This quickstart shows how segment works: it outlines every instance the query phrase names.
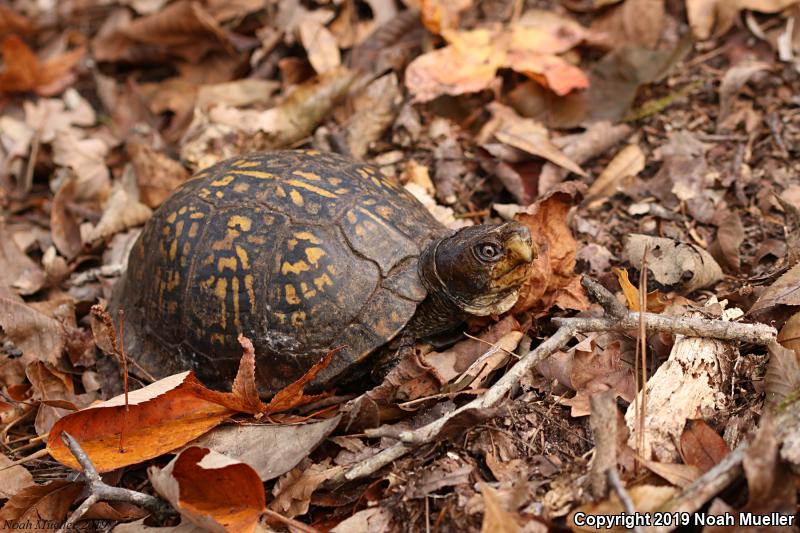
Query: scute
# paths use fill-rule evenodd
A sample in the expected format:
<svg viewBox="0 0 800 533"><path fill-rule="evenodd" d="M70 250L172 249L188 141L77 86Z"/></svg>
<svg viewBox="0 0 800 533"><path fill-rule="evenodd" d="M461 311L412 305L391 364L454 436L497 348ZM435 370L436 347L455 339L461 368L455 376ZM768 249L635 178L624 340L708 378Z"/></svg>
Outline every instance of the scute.
<svg viewBox="0 0 800 533"><path fill-rule="evenodd" d="M426 292L415 270L422 246L446 231L408 192L373 168L336 155L309 151L283 151L236 157L205 169L184 184L156 211L136 243L130 257L129 269L112 300L112 310L124 308L129 317L124 332L126 346L137 361L156 377L192 367L207 384L221 389L231 386L242 351L237 339L239 333L251 338L256 349L257 377L262 395L269 396L301 375L332 349L338 349L332 362L314 382L317 388L327 387L351 366L391 340L408 323Z"/></svg>

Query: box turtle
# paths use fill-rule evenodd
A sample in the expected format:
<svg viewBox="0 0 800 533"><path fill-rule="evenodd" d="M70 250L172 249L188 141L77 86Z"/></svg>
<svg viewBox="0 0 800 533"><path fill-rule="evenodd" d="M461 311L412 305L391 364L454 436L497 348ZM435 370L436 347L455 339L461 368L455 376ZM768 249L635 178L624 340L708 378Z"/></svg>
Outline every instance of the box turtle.
<svg viewBox="0 0 800 533"><path fill-rule="evenodd" d="M317 377L310 388L318 390L330 386L381 346L392 345L392 350L408 341L456 328L466 317L500 314L515 304L520 286L528 276L533 255L530 233L522 224L480 225L453 231L440 224L410 193L373 167L337 155L309 150L263 153L232 158L205 169L181 186L156 210L131 250L127 271L114 290L111 312L124 308L124 345L127 353L155 378L191 369L209 386L229 389L243 351L236 338L243 333L255 346L259 392L266 398L302 375L331 349L338 348L332 361Z"/></svg>

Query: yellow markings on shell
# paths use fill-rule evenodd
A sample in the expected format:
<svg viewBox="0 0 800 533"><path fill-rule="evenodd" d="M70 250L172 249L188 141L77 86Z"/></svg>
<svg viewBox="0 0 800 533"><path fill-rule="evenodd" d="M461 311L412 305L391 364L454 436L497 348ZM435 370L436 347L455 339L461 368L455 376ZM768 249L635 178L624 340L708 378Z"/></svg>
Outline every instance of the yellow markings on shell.
<svg viewBox="0 0 800 533"><path fill-rule="evenodd" d="M296 311L291 314L290 320L292 325L296 327L302 326L306 318L306 313L302 311Z"/></svg>
<svg viewBox="0 0 800 533"><path fill-rule="evenodd" d="M172 212L167 218L167 222L170 224L172 224L176 221L177 217L177 213L176 212Z"/></svg>
<svg viewBox="0 0 800 533"><path fill-rule="evenodd" d="M245 160L238 160L232 165L238 168L252 168L260 165L261 163L259 161Z"/></svg>
<svg viewBox="0 0 800 533"><path fill-rule="evenodd" d="M237 226L243 231L250 231L252 224L252 220L247 217L239 215L234 215L229 218L227 224L229 228L234 228Z"/></svg>
<svg viewBox="0 0 800 533"><path fill-rule="evenodd" d="M226 268L232 270L230 271L237 272L237 261L235 257L223 257L218 260L217 268L220 273L224 272Z"/></svg>
<svg viewBox="0 0 800 533"><path fill-rule="evenodd" d="M301 303L301 301L297 294L295 287L291 284L285 284L284 288L285 290L285 298L287 303L291 305L297 305Z"/></svg>
<svg viewBox="0 0 800 533"><path fill-rule="evenodd" d="M305 261L301 260L294 263L291 263L287 261L283 262L281 269L281 274L298 274L302 272L309 271L310 269L309 265Z"/></svg>
<svg viewBox="0 0 800 533"><path fill-rule="evenodd" d="M390 315L390 318L394 324L400 321L400 318L397 312L396 311L392 311Z"/></svg>
<svg viewBox="0 0 800 533"><path fill-rule="evenodd" d="M254 170L232 170L236 174L243 175L257 178L262 179L277 179L277 176L274 174L266 172Z"/></svg>
<svg viewBox="0 0 800 533"><path fill-rule="evenodd" d="M317 247L310 247L305 249L305 253L307 258L312 265L317 266L320 258L326 255L326 251L321 248Z"/></svg>
<svg viewBox="0 0 800 533"><path fill-rule="evenodd" d="M224 192L222 191L216 191L215 196L220 199L224 197Z"/></svg>
<svg viewBox="0 0 800 533"><path fill-rule="evenodd" d="M335 198L338 196L334 193L314 185L305 182L300 180L294 179L290 179L285 182L289 185L307 190L314 193L327 198Z"/></svg>
<svg viewBox="0 0 800 533"><path fill-rule="evenodd" d="M221 178L211 182L211 186L220 187L229 185L235 178L235 176L229 174Z"/></svg>
<svg viewBox="0 0 800 533"><path fill-rule="evenodd" d="M335 266L333 264L329 264L326 268L330 274L335 276L337 274Z"/></svg>
<svg viewBox="0 0 800 533"><path fill-rule="evenodd" d="M294 234L295 239L305 240L310 242L314 244L321 244L322 241L316 236L312 232L302 231Z"/></svg>
<svg viewBox="0 0 800 533"><path fill-rule="evenodd" d="M299 241L296 239L289 239L287 242L287 244L289 251L293 251Z"/></svg>
<svg viewBox="0 0 800 533"><path fill-rule="evenodd" d="M328 180L329 183L334 186L337 186L342 183L342 179L335 177L329 177Z"/></svg>
<svg viewBox="0 0 800 533"><path fill-rule="evenodd" d="M205 187L198 192L198 196L205 199L206 198L211 194L211 191Z"/></svg>
<svg viewBox="0 0 800 533"><path fill-rule="evenodd" d="M249 188L249 184L245 182L241 182L234 185L233 189L234 191L240 193L245 192L250 189Z"/></svg>
<svg viewBox="0 0 800 533"><path fill-rule="evenodd" d="M221 303L220 323L221 327L225 328L227 323L226 308L227 286L227 278L219 278L216 285L214 293L220 301Z"/></svg>
<svg viewBox="0 0 800 533"><path fill-rule="evenodd" d="M384 185L380 179L374 176L373 175L370 179L375 185L379 187L383 187Z"/></svg>
<svg viewBox="0 0 800 533"><path fill-rule="evenodd" d="M315 296L317 291L313 289L309 287L307 283L303 282L300 283L301 292L304 298L309 299Z"/></svg>
<svg viewBox="0 0 800 533"><path fill-rule="evenodd" d="M232 285L232 289L234 309L234 323L237 333L241 331L240 311L239 298L239 278L234 276L231 281Z"/></svg>
<svg viewBox="0 0 800 533"><path fill-rule="evenodd" d="M358 210L379 224L385 227L388 227L385 221L383 220L372 212L368 210L359 207Z"/></svg>
<svg viewBox="0 0 800 533"><path fill-rule="evenodd" d="M315 155L319 155L321 152L319 150L313 149L306 149L305 152L306 154L314 156Z"/></svg>
<svg viewBox="0 0 800 533"><path fill-rule="evenodd" d="M195 212L191 214L190 214L189 218L191 219L195 219L195 220L204 218L204 213L200 212Z"/></svg>
<svg viewBox="0 0 800 533"><path fill-rule="evenodd" d="M219 333L214 333L210 335L210 340L212 344L216 343L221 344L221 345L225 343L225 339L223 335Z"/></svg>
<svg viewBox="0 0 800 533"><path fill-rule="evenodd" d="M389 219L392 215L392 208L388 206L378 206L375 210L381 217Z"/></svg>
<svg viewBox="0 0 800 533"><path fill-rule="evenodd" d="M278 185L275 191L276 195L280 198L284 198L287 196L285 190L282 186Z"/></svg>
<svg viewBox="0 0 800 533"><path fill-rule="evenodd" d="M185 220L179 220L176 225L175 230L175 236L178 237L181 235L185 224Z"/></svg>
<svg viewBox="0 0 800 533"><path fill-rule="evenodd" d="M371 176L370 175L366 170L365 168L360 168L359 167L358 172L362 178L367 179Z"/></svg>
<svg viewBox="0 0 800 533"><path fill-rule="evenodd" d="M177 255L177 241L173 240L170 247L169 254L169 260L174 261Z"/></svg>
<svg viewBox="0 0 800 533"><path fill-rule="evenodd" d="M314 278L314 284L318 291L323 292L325 286L332 286L333 282L328 274L324 273L320 276Z"/></svg>
<svg viewBox="0 0 800 533"><path fill-rule="evenodd" d="M256 303L254 294L253 281L253 276L250 274L246 274L244 277L245 288L247 292L250 309L251 313L255 311L256 307Z"/></svg>
<svg viewBox="0 0 800 533"><path fill-rule="evenodd" d="M333 191L337 194L341 195L342 194L346 194L350 192L350 190L346 188L338 188Z"/></svg>
<svg viewBox="0 0 800 533"><path fill-rule="evenodd" d="M318 175L312 172L307 172L298 170L294 170L293 174L311 181L320 181L321 177Z"/></svg>
<svg viewBox="0 0 800 533"><path fill-rule="evenodd" d="M348 221L352 224L355 224L357 221L358 220L354 212L350 211L348 211L346 216L347 216Z"/></svg>
<svg viewBox="0 0 800 533"><path fill-rule="evenodd" d="M182 215L186 213L187 209L187 208L185 205L178 210L178 214Z"/></svg>
<svg viewBox="0 0 800 533"><path fill-rule="evenodd" d="M263 237L255 235L248 235L246 238L247 241L251 243L257 244L261 244L262 245L266 243L266 239Z"/></svg>
<svg viewBox="0 0 800 533"><path fill-rule="evenodd" d="M196 222L192 222L189 229L188 234L189 238L193 239L196 237L199 230L199 224Z"/></svg>
<svg viewBox="0 0 800 533"><path fill-rule="evenodd" d="M291 190L293 191L290 191L290 196L293 203L298 206L303 206L304 202L302 195L295 190Z"/></svg>
<svg viewBox="0 0 800 533"><path fill-rule="evenodd" d="M286 318L286 317L285 313L277 312L275 312L274 315L275 317L281 325L285 324Z"/></svg>
<svg viewBox="0 0 800 533"><path fill-rule="evenodd" d="M246 250L242 247L237 245L235 248L236 249L236 253L238 257L243 269L249 269L250 267L249 262L249 258Z"/></svg>

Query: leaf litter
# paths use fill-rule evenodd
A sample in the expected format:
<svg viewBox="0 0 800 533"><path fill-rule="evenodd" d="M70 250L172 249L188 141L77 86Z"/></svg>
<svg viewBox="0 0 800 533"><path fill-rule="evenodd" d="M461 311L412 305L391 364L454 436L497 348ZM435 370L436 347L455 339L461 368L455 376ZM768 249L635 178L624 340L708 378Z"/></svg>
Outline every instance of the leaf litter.
<svg viewBox="0 0 800 533"><path fill-rule="evenodd" d="M15 0L0 6L0 265L0 519L21 522L37 517L62 523L86 497L72 470L82 468L59 437L67 430L112 483L159 494L175 510L169 526L248 532L261 527L350 531L395 530L522 531L576 526L575 512L612 513L623 509L616 493L599 495L580 490L597 439L585 422L599 393L613 396L618 435L611 456L636 511L656 509L752 440L735 479L748 481L750 497L728 498L719 490L691 508L699 512L795 512L794 473L799 427L791 423L775 428L773 419L796 402L800 373L797 254L800 118L796 111L799 3L795 0L585 0L526 2L257 1L117 0L86 10L79 2L49 4ZM471 322L462 338L424 340L381 381L354 393L338 390L308 396L303 387L326 362L265 403L253 387L254 353L243 338L243 360L230 392L208 390L188 373L149 384L130 381L126 400L119 377L105 369L106 360L124 355L114 335L119 316L99 323L90 308L109 299L137 231L171 192L198 170L238 153L301 146L344 152L376 165L403 184L448 228L513 218L530 227L539 254L519 302L506 316ZM554 317L598 317L599 309L581 288L585 276L594 277L629 307L669 317L685 314L774 324L781 332L769 347L658 333L647 333L647 382L642 386L635 331L584 334L540 363L497 406L456 411L503 380L520 358L555 333ZM140 531L145 510L130 504L100 502L88 513ZM364 478L338 481L345 472L400 443L414 449ZM422 442L408 440L442 417L448 420Z"/></svg>

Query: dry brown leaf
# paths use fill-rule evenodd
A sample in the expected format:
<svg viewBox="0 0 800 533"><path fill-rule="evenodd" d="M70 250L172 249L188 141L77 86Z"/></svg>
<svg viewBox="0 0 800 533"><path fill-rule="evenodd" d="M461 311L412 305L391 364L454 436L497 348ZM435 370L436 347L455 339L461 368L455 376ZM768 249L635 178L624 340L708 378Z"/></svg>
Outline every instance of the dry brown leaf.
<svg viewBox="0 0 800 533"><path fill-rule="evenodd" d="M742 88L756 73L771 69L768 63L760 61L743 61L730 68L724 75L720 84L720 109L717 118L718 130L732 112L735 99Z"/></svg>
<svg viewBox="0 0 800 533"><path fill-rule="evenodd" d="M130 228L144 224L152 215L152 210L138 200L138 188L132 192L126 181L132 182L132 179L128 180L124 179L116 183L104 207L103 213L97 224L89 229L82 237L84 243L93 243L102 239L110 238L115 234Z"/></svg>
<svg viewBox="0 0 800 533"><path fill-rule="evenodd" d="M702 470L695 466L677 463L664 463L652 461L643 461L644 466L673 485L682 489L684 489L692 483L703 474Z"/></svg>
<svg viewBox="0 0 800 533"><path fill-rule="evenodd" d="M61 186L54 196L51 211L51 233L53 242L58 250L67 260L71 260L81 252L82 245L79 222L69 208L70 203L74 201L77 179L71 175Z"/></svg>
<svg viewBox="0 0 800 533"><path fill-rule="evenodd" d="M461 13L468 9L472 6L472 0L420 0L420 17L422 22L427 29L433 33L440 34L445 30L458 29Z"/></svg>
<svg viewBox="0 0 800 533"><path fill-rule="evenodd" d="M638 287L634 286L630 280L627 270L618 268L611 268L616 275L625 297L628 308L633 311L640 312L640 293ZM662 293L658 290L647 293L647 310L650 312L658 313L663 311L668 303Z"/></svg>
<svg viewBox="0 0 800 533"><path fill-rule="evenodd" d="M701 247L691 243L684 243L671 239L639 234L629 234L624 237L623 259L636 268L640 268L647 249L647 269L652 272L655 281L664 287L678 289L688 294L695 290L711 286L723 278L722 270L712 256Z"/></svg>
<svg viewBox="0 0 800 533"><path fill-rule="evenodd" d="M61 431L67 431L78 441L91 459L98 471L103 472L138 463L176 449L192 440L220 423L233 413L229 409L205 398L208 392L190 372L173 375L128 394L129 408L125 408L125 395L120 396L63 417L54 425L49 435L47 449L53 458L74 469L81 469L61 439Z"/></svg>
<svg viewBox="0 0 800 533"><path fill-rule="evenodd" d="M43 522L50 524L63 524L67 514L74 501L80 494L84 487L83 483L60 480L55 480L43 485L33 485L22 490L7 501L0 511L0 523L21 524L39 524ZM38 531L47 531L44 527Z"/></svg>
<svg viewBox="0 0 800 533"><path fill-rule="evenodd" d="M328 366L332 360L336 350L332 350L327 353L325 357L314 365L302 376L297 380L277 392L266 406L264 412L269 414L282 412L305 404L318 398L320 396L312 396L304 394L304 389L307 384L313 381L317 374Z"/></svg>
<svg viewBox="0 0 800 533"><path fill-rule="evenodd" d="M0 38L5 37L10 34L25 35L35 33L36 27L29 19L13 10L8 6L0 4Z"/></svg>
<svg viewBox="0 0 800 533"><path fill-rule="evenodd" d="M261 400L258 391L255 374L256 373L255 350L251 341L245 336L240 334L238 340L243 349L243 353L238 370L232 385L232 394L240 403L242 407L241 411L256 414L264 411L266 407Z"/></svg>
<svg viewBox="0 0 800 533"><path fill-rule="evenodd" d="M71 72L77 61L81 59L86 51L82 47L53 58L41 64L31 49L17 35L10 35L3 40L2 49L4 68L0 73L0 93L19 93L33 91L42 96L51 96L61 92L74 81L75 77Z"/></svg>
<svg viewBox="0 0 800 533"><path fill-rule="evenodd" d="M719 212L715 218L715 223L717 226L717 239L710 245L710 252L732 271L739 272L741 265L741 259L739 249L745 239L745 229L738 213L734 210L725 210Z"/></svg>
<svg viewBox="0 0 800 533"><path fill-rule="evenodd" d="M269 504L269 508L289 518L302 515L308 512L312 494L323 482L337 474L343 468L339 466L330 467L325 463L312 463L306 458L302 464L287 473L277 481L272 491L275 499Z"/></svg>
<svg viewBox="0 0 800 533"><path fill-rule="evenodd" d="M444 30L441 35L450 43L443 48L419 56L406 68L406 85L416 102L426 102L442 95L457 95L480 91L488 88L499 68L510 68L543 83L558 95L563 96L575 89L588 87L588 78L582 71L558 56L578 44L589 36L589 32L570 20L551 16L541 17L531 16L522 18L519 23L511 27L480 28L472 30Z"/></svg>
<svg viewBox="0 0 800 533"><path fill-rule="evenodd" d="M495 343L486 346L486 351L472 363L469 368L462 373L454 383L446 388L451 392L462 390L466 388L475 389L483 387L487 378L496 370L506 364L522 339L523 333L519 331L510 331Z"/></svg>
<svg viewBox="0 0 800 533"><path fill-rule="evenodd" d="M60 322L24 303L7 297L0 296L0 326L5 334L23 353L23 363L27 364L34 361L43 361L55 367L61 362L61 357L65 344L65 330Z"/></svg>
<svg viewBox="0 0 800 533"><path fill-rule="evenodd" d="M132 141L127 144L128 154L135 169L141 202L152 209L157 207L180 185L189 178L189 173L181 164L143 142Z"/></svg>
<svg viewBox="0 0 800 533"><path fill-rule="evenodd" d="M479 485L481 493L483 497L484 509L484 516L481 529L481 533L517 533L523 530L516 520L513 514L504 509L495 490L482 481Z"/></svg>
<svg viewBox="0 0 800 533"><path fill-rule="evenodd" d="M336 39L326 27L313 19L305 19L300 24L298 28L300 39L308 55L308 59L315 71L319 74L336 69L341 65L341 54Z"/></svg>
<svg viewBox="0 0 800 533"><path fill-rule="evenodd" d="M0 498L7 499L11 498L16 494L25 489L34 485L33 477L27 469L21 465L9 466L14 462L3 454L0 454Z"/></svg>
<svg viewBox="0 0 800 533"><path fill-rule="evenodd" d="M74 197L76 201L95 200L101 200L107 195L111 186L110 173L105 163L105 158L110 148L101 138L83 138L83 134L75 128L57 130L52 145L54 162L58 165L69 167L77 177Z"/></svg>
<svg viewBox="0 0 800 533"><path fill-rule="evenodd" d="M638 513L647 513L657 510L679 492L676 488L668 486L644 485L639 485L626 488L634 507ZM570 512L567 519L568 526L574 531L597 532L598 528L593 525L584 525L580 526L575 523L575 517L577 513L583 513L584 517L588 515L619 515L625 512L624 508L616 494L612 491L609 499L598 502L591 502L580 506ZM622 533L628 530L620 525L615 527L607 527L603 530L613 533Z"/></svg>
<svg viewBox="0 0 800 533"><path fill-rule="evenodd" d="M192 443L192 445L210 449L247 464L255 470L262 481L267 481L284 474L295 467L322 443L337 426L341 417L337 416L326 420L301 424L283 425L267 424L228 425L215 428Z"/></svg>
<svg viewBox="0 0 800 533"><path fill-rule="evenodd" d="M87 393L79 395L75 394L71 377L58 371L39 361L34 361L27 366L26 375L34 390L34 398L41 401L35 420L35 428L38 435L46 435L57 421L64 416L90 404L97 396L93 393Z"/></svg>
<svg viewBox="0 0 800 533"><path fill-rule="evenodd" d="M730 453L730 449L722 437L702 420L688 420L680 439L680 451L683 462L688 465L697 467L703 472L710 470Z"/></svg>
<svg viewBox="0 0 800 533"><path fill-rule="evenodd" d="M40 290L46 282L46 276L42 268L31 259L19 248L5 224L0 220L0 290L7 288L21 295L30 295ZM2 324L4 312L2 310L3 304L0 304L0 324L5 329Z"/></svg>
<svg viewBox="0 0 800 533"><path fill-rule="evenodd" d="M784 347L795 351L799 358L800 356L800 313L795 313L789 318L780 330L777 337L777 341Z"/></svg>
<svg viewBox="0 0 800 533"><path fill-rule="evenodd" d="M689 23L696 37L702 40L707 39L713 35L722 35L731 28L739 11L747 9L768 13L776 13L798 2L796 0L686 0L686 10Z"/></svg>
<svg viewBox="0 0 800 533"><path fill-rule="evenodd" d="M366 533L376 531L392 531L392 521L393 515L391 511L383 507L377 506L359 511L350 517L344 520L331 530L331 533Z"/></svg>
<svg viewBox="0 0 800 533"><path fill-rule="evenodd" d="M153 466L148 469L149 479L158 493L172 504L186 519L199 526L215 532L254 532L261 515L266 508L266 499L262 483L255 471L247 465L208 449L193 446L184 450L163 469Z"/></svg>
<svg viewBox="0 0 800 533"><path fill-rule="evenodd" d="M538 257L533 263L530 277L520 291L520 298L511 313L517 313L532 309L534 316L544 316L551 307L557 306L563 309L585 310L589 305L580 283L580 277L574 271L576 262L577 244L567 224L567 215L571 206L580 199L580 186L574 182L567 182L560 185L545 196L518 213L514 218L528 227L539 250Z"/></svg>
<svg viewBox="0 0 800 533"><path fill-rule="evenodd" d="M522 118L510 108L496 102L487 105L493 116L493 120L486 125L479 136L486 138L491 134L499 141L529 153L546 159L570 171L582 176L586 176L585 172L576 164L566 156L550 141L548 131L543 125L531 119Z"/></svg>
<svg viewBox="0 0 800 533"><path fill-rule="evenodd" d="M786 348L777 343L771 343L768 347L770 357L767 366L764 384L767 399L773 402L778 403L797 392L800 387L800 363L798 359L798 353L794 350ZM781 331L785 331L786 325Z"/></svg>
<svg viewBox="0 0 800 533"><path fill-rule="evenodd" d="M97 61L119 61L131 63L154 63L178 59L196 63L213 51L232 51L232 47L225 32L216 21L203 7L201 3L188 0L181 0L171 4L161 11L134 20L113 31L97 36L92 43L93 55Z"/></svg>
<svg viewBox="0 0 800 533"><path fill-rule="evenodd" d="M798 263L780 277L761 294L748 312L751 315L764 315L785 306L795 307L800 305L800 263Z"/></svg>
<svg viewBox="0 0 800 533"><path fill-rule="evenodd" d="M353 99L353 104L354 113L348 121L346 131L347 143L354 158L361 159L366 155L370 146L381 137L386 130L394 121L403 100L396 74L390 73L373 81Z"/></svg>
<svg viewBox="0 0 800 533"><path fill-rule="evenodd" d="M579 343L574 350L569 375L569 385L578 393L572 398L561 402L571 407L571 416L576 417L589 415L591 411L589 397L593 394L607 390L612 390L615 398L619 397L629 403L633 400L636 389L633 368L621 359L620 342L612 342L603 348L592 341Z"/></svg>
<svg viewBox="0 0 800 533"><path fill-rule="evenodd" d="M590 207L597 207L606 201L631 179L638 175L645 167L645 155L639 146L635 144L630 144L617 153L598 177L590 185L586 194L586 201Z"/></svg>

